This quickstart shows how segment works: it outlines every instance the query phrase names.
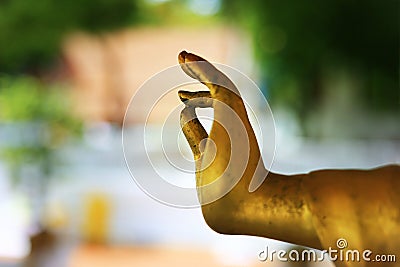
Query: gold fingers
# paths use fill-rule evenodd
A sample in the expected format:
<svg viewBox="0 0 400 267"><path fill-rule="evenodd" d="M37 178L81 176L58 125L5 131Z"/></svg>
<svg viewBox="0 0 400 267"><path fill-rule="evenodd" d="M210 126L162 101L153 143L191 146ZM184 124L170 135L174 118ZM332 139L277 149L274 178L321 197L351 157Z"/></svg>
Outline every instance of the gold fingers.
<svg viewBox="0 0 400 267"><path fill-rule="evenodd" d="M178 90L178 95L180 99L185 105L194 107L195 108L199 107L200 108L205 108L212 107L212 103L213 103L210 92L208 91L204 91L192 92L180 90L179 92Z"/></svg>
<svg viewBox="0 0 400 267"><path fill-rule="evenodd" d="M183 71L189 76L195 79L204 84L208 87L213 98L219 98L218 94L225 95L234 93L238 95L238 91L232 81L224 74L216 68L210 63L204 59L198 56L188 52L182 51L178 57L179 62Z"/></svg>
<svg viewBox="0 0 400 267"><path fill-rule="evenodd" d="M212 99L209 91L204 91L194 92L184 91L180 90L178 94L181 100L181 101L185 103L185 108L181 112L180 122L182 130L188 142L194 156L195 161L196 160L200 159L201 153L200 145L203 139L208 138L208 134L198 119L194 108L200 107L201 108L212 107Z"/></svg>

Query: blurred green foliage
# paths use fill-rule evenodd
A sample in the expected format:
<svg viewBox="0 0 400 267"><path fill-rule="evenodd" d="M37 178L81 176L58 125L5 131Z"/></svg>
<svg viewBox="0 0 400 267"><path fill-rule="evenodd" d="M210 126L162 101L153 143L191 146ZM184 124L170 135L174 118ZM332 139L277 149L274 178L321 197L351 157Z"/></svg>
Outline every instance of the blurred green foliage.
<svg viewBox="0 0 400 267"><path fill-rule="evenodd" d="M213 26L222 20L218 14L220 0L169 0L165 1L153 0L138 0L138 7L140 11L138 18L139 22L147 25L166 26L202 26L204 27Z"/></svg>
<svg viewBox="0 0 400 267"><path fill-rule="evenodd" d="M311 112L315 112L319 102L324 93L324 75L329 71L346 71L361 83L362 90L356 94L361 98L354 100L363 104L365 108L373 112L400 112L399 65L399 0L378 1L374 0L357 1L353 0L328 0L322 1L304 0L300 1L264 0L225 0L222 7L223 15L234 23L239 23L246 29L251 31L254 45L256 58L261 66L263 77L266 83L266 92L272 104L283 104L292 109L302 121Z"/></svg>
<svg viewBox="0 0 400 267"><path fill-rule="evenodd" d="M38 69L46 67L49 64L56 58L60 43L64 35L73 30L80 30L94 32L108 31L135 22L137 15L137 8L135 0L82 0L78 1L68 0L42 0L38 1L24 0L0 0L0 72L6 73L29 72L33 72Z"/></svg>
<svg viewBox="0 0 400 267"><path fill-rule="evenodd" d="M81 134L82 124L71 112L71 108L65 93L60 86L49 86L34 78L25 76L17 77L4 76L0 78L0 129L3 134L8 132L12 136L7 136L0 144L0 155L10 167L11 173L16 182L20 179L20 171L23 165L30 164L36 166L46 179L51 172L55 158L53 153L57 147L67 142L70 138Z"/></svg>

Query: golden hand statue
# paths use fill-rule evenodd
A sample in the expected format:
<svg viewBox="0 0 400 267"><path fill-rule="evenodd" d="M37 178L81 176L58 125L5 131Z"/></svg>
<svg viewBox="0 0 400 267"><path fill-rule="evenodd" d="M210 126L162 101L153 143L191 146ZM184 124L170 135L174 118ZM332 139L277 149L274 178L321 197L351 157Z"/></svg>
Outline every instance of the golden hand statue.
<svg viewBox="0 0 400 267"><path fill-rule="evenodd" d="M192 150L196 164L196 184L204 218L208 225L218 233L261 236L319 249L338 248L336 242L340 238L347 239L348 249L370 250L375 254L394 254L400 252L400 166L393 165L371 170L323 170L297 175L284 175L268 172L264 166L256 138L247 116L245 107L238 91L230 79L203 58L183 51L179 55L179 63L186 74L207 86L209 91L192 92L180 91L178 96L186 104L181 113L181 128ZM214 111L214 120L209 136L196 116L195 108L212 107ZM374 262L346 262L345 265L371 266Z"/></svg>

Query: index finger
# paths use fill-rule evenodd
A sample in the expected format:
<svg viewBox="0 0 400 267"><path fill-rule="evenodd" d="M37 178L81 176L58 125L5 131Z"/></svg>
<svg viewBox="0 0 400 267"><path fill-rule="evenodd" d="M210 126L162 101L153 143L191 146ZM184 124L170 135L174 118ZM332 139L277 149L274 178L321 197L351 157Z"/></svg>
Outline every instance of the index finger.
<svg viewBox="0 0 400 267"><path fill-rule="evenodd" d="M194 54L183 51L178 56L179 62L182 69L187 75L195 79L204 84L208 87L213 98L220 98L220 96L227 95L234 93L238 96L240 96L238 91L233 82L223 73L213 66L213 65L203 58Z"/></svg>

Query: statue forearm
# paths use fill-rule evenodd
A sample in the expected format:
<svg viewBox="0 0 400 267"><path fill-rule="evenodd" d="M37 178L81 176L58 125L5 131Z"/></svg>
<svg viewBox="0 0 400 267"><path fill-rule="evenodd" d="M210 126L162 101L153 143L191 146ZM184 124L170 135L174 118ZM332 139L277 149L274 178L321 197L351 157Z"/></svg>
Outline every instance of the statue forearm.
<svg viewBox="0 0 400 267"><path fill-rule="evenodd" d="M312 222L312 215L308 206L303 189L303 180L306 175L285 176L269 172L266 180L255 192L251 193L246 190L235 188L221 199L203 207L203 213L205 218L211 217L211 213L224 215L218 217L220 221L208 223L212 228L218 232L228 234L242 234L265 237L279 240L315 248L322 248L319 239Z"/></svg>
<svg viewBox="0 0 400 267"><path fill-rule="evenodd" d="M305 194L313 217L313 224L317 231L323 247L334 247L337 238L345 238L353 248L364 249L374 249L374 253L384 250L388 252L396 252L400 247L400 240L393 236L400 236L400 166L392 165L370 170L323 170L310 173L304 181Z"/></svg>
<svg viewBox="0 0 400 267"><path fill-rule="evenodd" d="M182 113L181 125L196 160L196 183L204 218L209 226L216 231L225 234L243 234L266 237L320 249L335 248L338 238L345 238L353 249L370 249L377 253L395 253L400 247L400 166L388 166L372 170L324 170L298 175L288 176L268 172L263 165L257 141L250 123L242 100L236 88L229 90L233 83L213 66L202 58L183 52L179 58L183 70L190 76L202 82L210 89L210 93L204 92L199 93L203 99L198 101L186 102L186 106ZM214 122L209 136L205 131L198 120L194 111L195 107L202 107L205 105L214 107ZM180 92L182 102L196 97L196 93L184 93ZM265 178L267 174L267 179L258 179L263 183L252 191L250 184L257 178ZM204 149L199 149L199 143L206 138Z"/></svg>

